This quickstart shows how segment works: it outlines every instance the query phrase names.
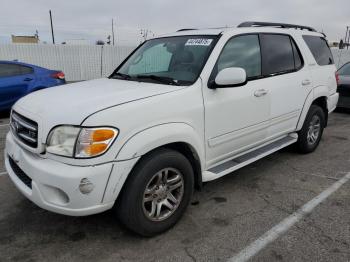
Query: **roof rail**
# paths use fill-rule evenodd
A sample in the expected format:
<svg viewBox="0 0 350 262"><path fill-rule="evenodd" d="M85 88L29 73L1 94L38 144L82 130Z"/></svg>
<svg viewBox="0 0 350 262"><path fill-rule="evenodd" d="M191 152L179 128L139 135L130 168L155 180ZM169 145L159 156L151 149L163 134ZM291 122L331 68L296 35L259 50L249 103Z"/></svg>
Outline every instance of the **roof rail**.
<svg viewBox="0 0 350 262"><path fill-rule="evenodd" d="M244 22L238 25L239 29L241 27L275 27L288 28L292 28L304 30L308 30L313 32L317 32L314 28L306 26L291 24L280 23L262 22L250 21L248 22Z"/></svg>
<svg viewBox="0 0 350 262"><path fill-rule="evenodd" d="M190 28L183 28L185 29L180 29L175 32L189 31L193 30L197 30L198 29Z"/></svg>

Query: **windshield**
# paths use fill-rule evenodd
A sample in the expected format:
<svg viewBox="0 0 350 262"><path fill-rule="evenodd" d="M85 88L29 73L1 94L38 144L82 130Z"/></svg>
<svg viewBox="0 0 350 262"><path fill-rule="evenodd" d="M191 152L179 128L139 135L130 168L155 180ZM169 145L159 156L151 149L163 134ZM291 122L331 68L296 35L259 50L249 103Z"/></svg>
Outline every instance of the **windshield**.
<svg viewBox="0 0 350 262"><path fill-rule="evenodd" d="M217 36L179 36L177 37L172 37L160 38L147 41L132 54L109 78L115 78L133 81L152 82L173 85L189 85L194 83L197 79L216 41Z"/></svg>

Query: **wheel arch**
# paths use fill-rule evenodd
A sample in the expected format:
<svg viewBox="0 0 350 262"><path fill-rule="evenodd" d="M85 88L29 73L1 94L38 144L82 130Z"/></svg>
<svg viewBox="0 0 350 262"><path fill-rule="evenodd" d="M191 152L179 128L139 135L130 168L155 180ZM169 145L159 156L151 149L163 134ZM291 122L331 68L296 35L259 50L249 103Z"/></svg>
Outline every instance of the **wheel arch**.
<svg viewBox="0 0 350 262"><path fill-rule="evenodd" d="M138 133L129 139L122 147L117 156L117 161L139 157L141 158L147 154L161 148L168 148L179 152L185 156L190 162L193 168L195 176L196 187L201 189L202 183L202 171L204 167L204 146L201 142L200 136L193 127L185 123L168 123L149 128Z"/></svg>
<svg viewBox="0 0 350 262"><path fill-rule="evenodd" d="M319 97L312 102L312 105L316 105L320 107L323 111L325 115L325 127L327 126L328 122L328 110L327 101L327 97L323 96L321 96Z"/></svg>
<svg viewBox="0 0 350 262"><path fill-rule="evenodd" d="M194 173L195 185L195 186L199 191L202 187L202 169L200 160L198 154L194 148L189 144L184 142L176 142L168 144L159 147L152 150L153 151L163 148L166 148L174 150L182 154L188 159L191 164Z"/></svg>
<svg viewBox="0 0 350 262"><path fill-rule="evenodd" d="M103 201L112 201L116 200L126 181L132 171L141 159L145 156L158 149L165 148L175 150L184 155L190 162L193 168L194 173L195 185L197 189L201 189L202 185L202 170L204 170L204 145L199 135L192 126L184 123L169 123L152 127L137 133L128 139L123 145L117 154L116 159L115 166L111 173L106 189L105 197Z"/></svg>
<svg viewBox="0 0 350 262"><path fill-rule="evenodd" d="M325 126L327 126L328 120L328 100L329 92L327 87L323 86L319 86L311 91L308 95L305 101L299 120L297 126L297 131L301 130L302 127L306 118L308 112L309 112L311 105L317 105L321 107L324 112L326 120L326 122Z"/></svg>

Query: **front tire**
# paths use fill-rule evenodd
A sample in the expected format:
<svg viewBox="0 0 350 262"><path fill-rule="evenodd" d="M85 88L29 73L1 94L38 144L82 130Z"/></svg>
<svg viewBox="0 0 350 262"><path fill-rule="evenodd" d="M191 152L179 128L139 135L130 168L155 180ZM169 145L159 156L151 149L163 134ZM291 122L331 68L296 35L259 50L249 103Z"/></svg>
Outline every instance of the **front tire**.
<svg viewBox="0 0 350 262"><path fill-rule="evenodd" d="M311 105L308 113L303 125L302 129L300 130L298 139L297 143L298 151L305 154L313 152L318 146L322 136L325 125L325 114L321 107L315 105Z"/></svg>
<svg viewBox="0 0 350 262"><path fill-rule="evenodd" d="M143 236L149 237L163 232L174 226L184 213L192 197L194 186L194 176L192 166L186 157L176 151L168 149L159 149L143 157L133 170L125 184L117 203L115 210L120 221L130 230Z"/></svg>

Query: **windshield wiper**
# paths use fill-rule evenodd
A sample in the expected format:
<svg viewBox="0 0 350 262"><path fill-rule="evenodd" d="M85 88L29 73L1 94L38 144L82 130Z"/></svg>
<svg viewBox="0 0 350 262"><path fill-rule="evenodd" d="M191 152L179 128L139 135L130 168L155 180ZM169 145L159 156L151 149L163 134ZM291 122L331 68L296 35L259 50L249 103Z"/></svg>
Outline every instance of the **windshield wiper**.
<svg viewBox="0 0 350 262"><path fill-rule="evenodd" d="M170 77L166 77L154 75L136 75L135 77L139 79L149 79L157 81L161 83L167 84L170 85L175 85L179 86L180 85L177 80L174 80L174 79Z"/></svg>
<svg viewBox="0 0 350 262"><path fill-rule="evenodd" d="M125 80L127 80L131 78L131 76L130 75L118 72L114 73L112 76L114 79L116 75L118 77L119 77Z"/></svg>

